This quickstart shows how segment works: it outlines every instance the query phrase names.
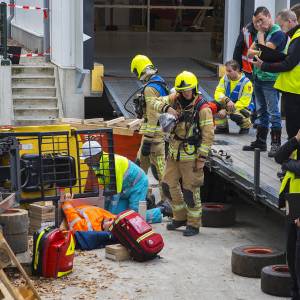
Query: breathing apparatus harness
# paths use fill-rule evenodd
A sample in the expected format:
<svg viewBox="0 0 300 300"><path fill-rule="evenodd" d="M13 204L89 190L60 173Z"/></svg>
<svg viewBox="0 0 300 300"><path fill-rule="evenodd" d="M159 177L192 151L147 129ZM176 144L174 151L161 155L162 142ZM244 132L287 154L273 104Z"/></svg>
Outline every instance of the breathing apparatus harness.
<svg viewBox="0 0 300 300"><path fill-rule="evenodd" d="M204 98L200 96L201 97L198 101L197 100L192 113L184 111L179 118L177 122L177 123L173 129L174 137L177 140L181 141L180 146L179 144L179 149L182 148L187 155L193 155L197 153L197 151L201 144L201 131L199 123L199 113L203 106L208 106L207 102ZM185 137L183 138L179 137L175 132L176 126L181 122L185 122ZM194 150L193 150L189 152L188 149L188 145L193 146L194 146ZM191 130L192 127L192 135L188 136ZM181 151L178 151L178 156L180 152ZM189 126L187 125L190 124Z"/></svg>
<svg viewBox="0 0 300 300"><path fill-rule="evenodd" d="M147 86L151 84L156 84L161 85L169 94L169 90L167 85L165 82L156 80L151 80L147 82L144 85L138 89L129 97L125 103L124 107L126 111L133 115L135 115L138 119L142 119L145 114L146 110L146 102L144 94L144 91ZM134 110L135 114L134 114L130 111L127 108L128 102L129 102L131 98L133 98L133 102ZM135 97L135 98L132 97L136 96Z"/></svg>

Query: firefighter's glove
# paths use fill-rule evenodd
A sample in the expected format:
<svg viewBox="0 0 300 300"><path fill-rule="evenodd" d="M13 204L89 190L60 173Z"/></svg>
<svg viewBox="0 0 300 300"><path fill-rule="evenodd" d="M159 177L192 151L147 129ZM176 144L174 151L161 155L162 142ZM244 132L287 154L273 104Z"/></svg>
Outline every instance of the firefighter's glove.
<svg viewBox="0 0 300 300"><path fill-rule="evenodd" d="M149 156L151 152L151 142L149 141L144 141L142 147L141 152L143 156Z"/></svg>
<svg viewBox="0 0 300 300"><path fill-rule="evenodd" d="M231 113L233 113L235 111L235 107L234 102L230 100L230 102L229 100L226 104L226 110Z"/></svg>

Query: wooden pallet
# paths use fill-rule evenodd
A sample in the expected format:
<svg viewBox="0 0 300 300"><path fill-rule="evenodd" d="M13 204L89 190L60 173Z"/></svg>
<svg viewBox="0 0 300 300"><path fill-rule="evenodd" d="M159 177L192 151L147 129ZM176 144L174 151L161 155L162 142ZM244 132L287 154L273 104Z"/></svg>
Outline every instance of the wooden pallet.
<svg viewBox="0 0 300 300"><path fill-rule="evenodd" d="M69 124L73 126L78 130L89 129L112 128L114 134L127 135L132 136L135 131L139 130L140 127L144 119L125 119L125 117L119 117L114 119L106 121L105 122L103 118L89 119L63 118L58 119L55 124Z"/></svg>
<svg viewBox="0 0 300 300"><path fill-rule="evenodd" d="M21 265L11 249L7 243L2 233L0 231L0 299L7 300L39 300L41 299L27 274ZM12 262L19 271L25 280L26 284L20 287L15 287L6 274L3 269L11 265Z"/></svg>

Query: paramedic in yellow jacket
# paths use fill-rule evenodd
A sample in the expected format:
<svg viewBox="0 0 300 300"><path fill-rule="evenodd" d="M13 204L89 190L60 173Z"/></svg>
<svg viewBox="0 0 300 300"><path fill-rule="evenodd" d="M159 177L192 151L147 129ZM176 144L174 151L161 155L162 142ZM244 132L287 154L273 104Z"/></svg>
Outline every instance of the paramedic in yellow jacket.
<svg viewBox="0 0 300 300"><path fill-rule="evenodd" d="M161 184L161 181L165 165L165 146L164 135L160 129L158 120L160 115L151 106L147 105L147 98L157 98L161 96L165 96L169 94L166 82L162 77L158 75L158 71L148 57L143 55L136 55L131 62L131 72L135 74L139 80L143 82L144 87L140 93L144 96L140 99L141 105L140 109L142 112L139 117L144 119L144 121L139 132L143 135L137 159L138 163L147 175L150 166L154 176ZM163 194L161 192L161 199L164 200ZM142 100L144 97L145 102Z"/></svg>
<svg viewBox="0 0 300 300"><path fill-rule="evenodd" d="M226 75L222 77L215 91L214 99L220 105L221 109L218 113L215 119L216 127L215 133L229 133L229 129L227 116L240 127L239 134L245 134L249 133L249 129L251 126L250 115L251 117L251 110L253 109L251 101L252 101L253 87L251 81L240 70L239 64L234 59L225 63L226 71Z"/></svg>
<svg viewBox="0 0 300 300"><path fill-rule="evenodd" d="M202 212L200 194L200 187L203 183L204 177L203 168L214 138L214 127L212 111L207 103L198 92L198 81L195 75L189 71L184 71L177 76L175 82L175 87L176 93L163 97L158 101L155 99L149 100L156 111L163 113L168 113L177 117L177 123L170 133L168 156L162 186L166 197L171 201L174 217L171 223L167 225L167 230L174 230L182 226L187 225L182 235L189 236L198 234L201 223L201 218ZM182 181L182 189L180 183L180 178Z"/></svg>

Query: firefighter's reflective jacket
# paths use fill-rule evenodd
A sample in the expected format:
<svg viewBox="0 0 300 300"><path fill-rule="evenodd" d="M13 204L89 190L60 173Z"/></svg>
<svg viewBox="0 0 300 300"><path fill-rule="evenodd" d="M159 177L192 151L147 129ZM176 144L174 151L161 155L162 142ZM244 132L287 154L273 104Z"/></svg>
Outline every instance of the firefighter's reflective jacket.
<svg viewBox="0 0 300 300"><path fill-rule="evenodd" d="M148 100L154 110L161 113L166 112L169 106L170 106L177 110L180 116L177 124L170 136L169 145L169 157L176 160L193 160L199 157L207 157L210 149L213 143L214 135L214 126L212 110L208 104L203 100L201 95L197 95L189 104L185 106L184 100L177 100L172 103L168 96L157 99L153 98Z"/></svg>
<svg viewBox="0 0 300 300"><path fill-rule="evenodd" d="M143 118L144 118L144 122L140 129L140 133L144 135L146 140L150 140L154 142L161 142L164 136L160 128L158 120L160 115L157 111L155 111L151 105L147 105L150 99L157 99L160 97L168 95L167 85L163 79L157 75L153 75L150 79L143 92L146 104L145 111Z"/></svg>

